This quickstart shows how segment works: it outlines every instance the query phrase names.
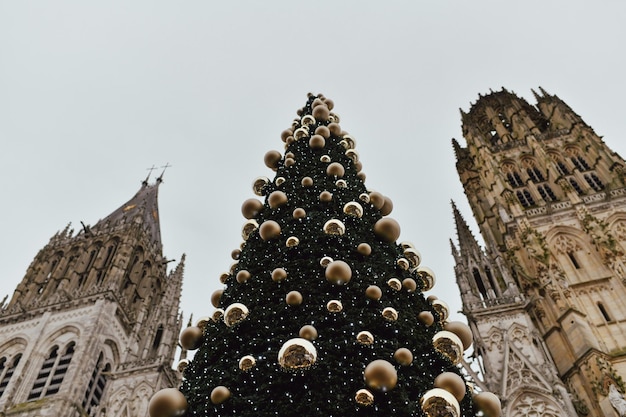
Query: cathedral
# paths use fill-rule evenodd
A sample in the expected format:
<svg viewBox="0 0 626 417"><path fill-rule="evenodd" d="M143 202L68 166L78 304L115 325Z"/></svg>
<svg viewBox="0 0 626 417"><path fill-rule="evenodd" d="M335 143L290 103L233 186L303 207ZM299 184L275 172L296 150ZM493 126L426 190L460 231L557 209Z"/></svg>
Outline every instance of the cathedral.
<svg viewBox="0 0 626 417"><path fill-rule="evenodd" d="M148 402L152 395L161 388L176 386L180 380L180 374L172 369L182 317L178 311L182 286L184 258L167 274L167 267L170 262L162 253L157 197L162 176L153 184L144 181L138 192L127 202L91 227L84 225L77 234L68 227L54 235L35 257L10 300L0 305L0 416L22 417L69 416L75 417L96 416L116 417L147 416Z"/></svg>
<svg viewBox="0 0 626 417"><path fill-rule="evenodd" d="M535 94L535 105L503 89L480 97L467 113L461 111L465 148L453 139L458 173L485 245L482 249L455 205L453 209L459 244L452 243L456 278L461 293L463 310L474 333L474 354L464 365L479 387L499 394L503 405L503 416L570 417L626 417L625 384L623 378L626 374L626 199L625 162L560 98L543 90Z"/></svg>

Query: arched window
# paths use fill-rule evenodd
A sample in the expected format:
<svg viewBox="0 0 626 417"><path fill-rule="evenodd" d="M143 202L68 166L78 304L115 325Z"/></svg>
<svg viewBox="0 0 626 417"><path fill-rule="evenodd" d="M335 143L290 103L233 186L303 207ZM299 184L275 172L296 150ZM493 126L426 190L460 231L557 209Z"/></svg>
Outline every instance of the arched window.
<svg viewBox="0 0 626 417"><path fill-rule="evenodd" d="M605 307L602 302L598 302L597 305L603 317L606 322L611 322L612 320Z"/></svg>
<svg viewBox="0 0 626 417"><path fill-rule="evenodd" d="M4 357L0 358L0 398L1 398L7 387L10 381L21 358L22 354L17 354L11 359Z"/></svg>
<svg viewBox="0 0 626 417"><path fill-rule="evenodd" d="M569 178L569 182L570 184L574 189L577 193L579 195L583 194L582 193L582 190L577 182L574 178Z"/></svg>
<svg viewBox="0 0 626 417"><path fill-rule="evenodd" d="M567 154L569 155L570 159L573 164L575 168L582 172L587 171L591 169L586 160L580 155L580 150L574 147L569 147L571 148L566 149Z"/></svg>
<svg viewBox="0 0 626 417"><path fill-rule="evenodd" d="M481 275L478 269L479 268L473 268L473 276L476 283L479 291L483 299L487 299L487 290L485 286Z"/></svg>
<svg viewBox="0 0 626 417"><path fill-rule="evenodd" d="M508 162L503 164L502 165L502 172L506 174L507 180L511 186L511 187L515 188L523 186L524 184L520 176L514 163L512 162Z"/></svg>
<svg viewBox="0 0 626 417"><path fill-rule="evenodd" d="M556 197L549 185L545 184L539 184L538 186L537 184L537 189L543 200L547 202L551 202L556 200Z"/></svg>
<svg viewBox="0 0 626 417"><path fill-rule="evenodd" d="M83 408L89 416L94 416L103 394L107 381L107 377L111 369L111 365L107 363L105 365L103 354L101 353L90 379L82 404Z"/></svg>
<svg viewBox="0 0 626 417"><path fill-rule="evenodd" d="M154 340L152 346L152 351L156 351L158 348L161 342L163 335L164 328L162 324L160 324L157 329Z"/></svg>
<svg viewBox="0 0 626 417"><path fill-rule="evenodd" d="M59 346L54 346L42 366L34 383L30 393L29 392L28 400L38 399L50 396L58 392L68 368L75 350L75 342L70 342L61 355L59 355Z"/></svg>
<svg viewBox="0 0 626 417"><path fill-rule="evenodd" d="M518 199L524 208L527 208L536 204L530 193L528 190L525 189L520 191L516 191L516 195Z"/></svg>
<svg viewBox="0 0 626 417"><path fill-rule="evenodd" d="M600 191L604 189L604 185L602 182L595 173L591 173L589 174L585 174L584 177L589 186L596 191Z"/></svg>

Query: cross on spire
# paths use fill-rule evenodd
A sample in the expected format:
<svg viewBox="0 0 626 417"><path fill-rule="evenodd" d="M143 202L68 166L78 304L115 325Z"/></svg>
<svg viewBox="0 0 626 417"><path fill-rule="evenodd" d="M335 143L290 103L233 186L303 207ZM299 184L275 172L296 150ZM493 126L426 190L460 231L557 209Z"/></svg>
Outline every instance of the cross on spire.
<svg viewBox="0 0 626 417"><path fill-rule="evenodd" d="M163 170L160 176L157 178L157 182L159 182L159 183L163 181L163 176L165 172L165 171L168 167L172 167L171 166L168 161L163 167L162 165Z"/></svg>
<svg viewBox="0 0 626 417"><path fill-rule="evenodd" d="M148 183L149 177L151 176L152 172L153 171L157 169L153 163L152 167L146 169L149 171L149 172L146 178L142 183L143 185L147 185Z"/></svg>

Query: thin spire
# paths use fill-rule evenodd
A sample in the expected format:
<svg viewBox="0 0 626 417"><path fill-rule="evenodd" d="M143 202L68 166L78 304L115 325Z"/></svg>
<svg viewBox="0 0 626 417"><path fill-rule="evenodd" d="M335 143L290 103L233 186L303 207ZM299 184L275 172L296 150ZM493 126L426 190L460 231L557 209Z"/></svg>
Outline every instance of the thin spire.
<svg viewBox="0 0 626 417"><path fill-rule="evenodd" d="M153 163L152 168L147 168L147 169L149 172L145 179L142 183L143 186L147 186L148 185L149 177L151 176L152 172L152 171L156 170L156 168Z"/></svg>
<svg viewBox="0 0 626 417"><path fill-rule="evenodd" d="M163 167L162 165L163 170L161 174L157 179L157 183L159 183L163 182L163 176L165 172L165 171L168 167L172 167L171 166L168 161Z"/></svg>
<svg viewBox="0 0 626 417"><path fill-rule="evenodd" d="M458 209L454 201L452 199L451 202L459 243L459 248L461 253L465 253L469 250L471 245L471 250L479 249L479 245L468 226L467 223Z"/></svg>

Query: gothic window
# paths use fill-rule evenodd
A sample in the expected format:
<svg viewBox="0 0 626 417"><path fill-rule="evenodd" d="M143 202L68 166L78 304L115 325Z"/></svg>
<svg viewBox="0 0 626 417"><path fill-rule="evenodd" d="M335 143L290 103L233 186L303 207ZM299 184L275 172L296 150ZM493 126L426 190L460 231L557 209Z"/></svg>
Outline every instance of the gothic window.
<svg viewBox="0 0 626 417"><path fill-rule="evenodd" d="M554 245L558 253L566 255L575 269L580 269L581 265L576 255L576 252L581 251L583 248L571 239L563 235L560 235L555 238Z"/></svg>
<svg viewBox="0 0 626 417"><path fill-rule="evenodd" d="M516 195L518 199L524 208L527 208L536 204L530 193L527 189L522 189L524 190L520 190L516 191Z"/></svg>
<svg viewBox="0 0 626 417"><path fill-rule="evenodd" d="M557 161L556 163L557 169L560 175L569 175L570 173L569 169L568 169L562 161Z"/></svg>
<svg viewBox="0 0 626 417"><path fill-rule="evenodd" d="M500 121L505 128L510 131L511 130L511 126L505 115L502 113L498 113L498 117L500 120Z"/></svg>
<svg viewBox="0 0 626 417"><path fill-rule="evenodd" d="M570 184L574 189L577 193L579 195L583 194L582 190L577 182L574 178L570 178L568 179Z"/></svg>
<svg viewBox="0 0 626 417"><path fill-rule="evenodd" d="M111 364L104 364L104 357L101 352L95 368L92 373L82 404L83 410L84 408L89 416L94 416L103 394L107 381L107 376L111 369Z"/></svg>
<svg viewBox="0 0 626 417"><path fill-rule="evenodd" d="M577 155L570 158L575 167L579 169L581 171L586 171L590 170L590 168L584 158L579 155Z"/></svg>
<svg viewBox="0 0 626 417"><path fill-rule="evenodd" d="M567 254L572 264L576 269L580 269L580 266L573 251L568 251Z"/></svg>
<svg viewBox="0 0 626 417"><path fill-rule="evenodd" d="M604 305L600 302L598 302L597 305L603 317L606 322L610 322L612 321L610 316Z"/></svg>
<svg viewBox="0 0 626 417"><path fill-rule="evenodd" d="M77 259L77 254L73 254L69 256L69 257L64 268L63 272L59 278L68 278L68 273L70 269L73 265L76 259Z"/></svg>
<svg viewBox="0 0 626 417"><path fill-rule="evenodd" d="M584 177L589 186L596 191L600 191L605 188L604 187L603 183L601 181L594 172L590 174L585 174Z"/></svg>
<svg viewBox="0 0 626 417"><path fill-rule="evenodd" d="M75 348L75 343L71 342L65 349L62 355L59 355L59 346L54 346L47 357L44 361L31 390L28 397L28 401L47 397L57 393L59 390L72 358Z"/></svg>
<svg viewBox="0 0 626 417"><path fill-rule="evenodd" d="M549 185L545 184L539 184L538 186L537 184L537 189L543 200L547 202L551 202L556 200L556 197Z"/></svg>
<svg viewBox="0 0 626 417"><path fill-rule="evenodd" d="M481 275L478 269L477 268L473 268L473 276L476 283L479 291L483 299L487 299L487 290L485 286Z"/></svg>
<svg viewBox="0 0 626 417"><path fill-rule="evenodd" d="M160 324L157 329L154 340L152 346L152 350L155 351L157 350L161 342L163 334L164 328L162 324Z"/></svg>
<svg viewBox="0 0 626 417"><path fill-rule="evenodd" d="M506 175L507 180L511 186L511 187L515 188L523 186L524 184L514 164L512 163L506 163L502 165L502 170Z"/></svg>
<svg viewBox="0 0 626 417"><path fill-rule="evenodd" d="M493 278L493 276L489 267L485 267L485 272L492 288L495 290L497 287Z"/></svg>
<svg viewBox="0 0 626 417"><path fill-rule="evenodd" d="M4 357L0 358L0 398L1 398L7 387L10 381L21 358L22 354L18 354L11 359Z"/></svg>

